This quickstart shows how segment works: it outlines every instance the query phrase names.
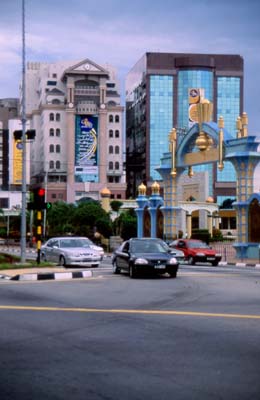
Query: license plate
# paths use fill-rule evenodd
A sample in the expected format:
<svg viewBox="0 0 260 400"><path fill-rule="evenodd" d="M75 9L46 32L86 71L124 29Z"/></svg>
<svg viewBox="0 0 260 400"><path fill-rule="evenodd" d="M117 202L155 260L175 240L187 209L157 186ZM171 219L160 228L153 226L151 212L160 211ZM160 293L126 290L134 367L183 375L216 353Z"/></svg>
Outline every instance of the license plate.
<svg viewBox="0 0 260 400"><path fill-rule="evenodd" d="M155 265L155 269L165 269L166 266L162 264L160 265Z"/></svg>
<svg viewBox="0 0 260 400"><path fill-rule="evenodd" d="M213 257L207 257L207 260L212 260L212 261L216 259Z"/></svg>

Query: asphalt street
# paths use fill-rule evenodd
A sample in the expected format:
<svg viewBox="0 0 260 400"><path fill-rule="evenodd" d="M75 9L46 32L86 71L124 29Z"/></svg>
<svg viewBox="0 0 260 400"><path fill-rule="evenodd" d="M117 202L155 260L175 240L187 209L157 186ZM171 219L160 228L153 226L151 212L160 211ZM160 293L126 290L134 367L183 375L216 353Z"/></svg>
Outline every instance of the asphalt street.
<svg viewBox="0 0 260 400"><path fill-rule="evenodd" d="M62 281L26 282L0 281L0 308L1 326L0 335L1 357L0 361L1 373L0 388L1 400L18 399L103 399L109 400L126 399L163 399L216 399L241 400L258 399L260 395L259 366L260 354L259 343L260 323L259 300L260 271L244 269L240 271L201 267L196 268L182 267L176 280L167 277L131 279L126 275L113 275L109 264L103 266L95 270L92 277Z"/></svg>

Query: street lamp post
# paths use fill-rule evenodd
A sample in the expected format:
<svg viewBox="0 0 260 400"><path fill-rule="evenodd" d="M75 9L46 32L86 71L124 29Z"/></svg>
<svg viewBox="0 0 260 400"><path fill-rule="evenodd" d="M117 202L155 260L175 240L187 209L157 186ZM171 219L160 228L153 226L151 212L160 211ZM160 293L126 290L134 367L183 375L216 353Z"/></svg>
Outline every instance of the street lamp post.
<svg viewBox="0 0 260 400"><path fill-rule="evenodd" d="M21 262L23 263L25 262L26 244L26 100L25 102L26 96L25 67L25 0L22 0L22 111L21 115L22 123L22 201L21 224Z"/></svg>

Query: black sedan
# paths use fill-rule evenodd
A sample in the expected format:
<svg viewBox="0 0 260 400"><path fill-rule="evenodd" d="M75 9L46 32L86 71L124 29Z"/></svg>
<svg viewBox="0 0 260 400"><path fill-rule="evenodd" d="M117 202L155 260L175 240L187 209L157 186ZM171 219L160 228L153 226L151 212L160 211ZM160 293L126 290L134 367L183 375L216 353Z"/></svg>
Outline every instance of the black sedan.
<svg viewBox="0 0 260 400"><path fill-rule="evenodd" d="M171 253L169 248L163 240L154 238L132 238L122 243L120 247L114 252L112 258L113 271L116 275L122 271L128 272L131 278L135 278L140 272L152 272L158 274L163 274L168 273L171 277L176 278L179 264L175 257Z"/></svg>

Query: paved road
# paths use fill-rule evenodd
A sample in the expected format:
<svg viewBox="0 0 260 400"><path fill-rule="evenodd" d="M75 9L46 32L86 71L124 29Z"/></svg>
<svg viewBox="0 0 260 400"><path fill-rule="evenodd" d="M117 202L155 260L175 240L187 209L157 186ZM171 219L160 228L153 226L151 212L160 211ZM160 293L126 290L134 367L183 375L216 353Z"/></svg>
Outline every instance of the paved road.
<svg viewBox="0 0 260 400"><path fill-rule="evenodd" d="M0 363L1 373L0 386L1 400L22 399L122 400L217 399L237 400L256 399L260 397L259 363L260 357L259 339L260 327L259 291L260 271L231 271L201 270L181 268L178 279L162 278L144 278L132 280L126 275L113 275L109 265L96 270L92 278L69 281L23 282L0 282L0 313L1 323L0 338L1 354Z"/></svg>

